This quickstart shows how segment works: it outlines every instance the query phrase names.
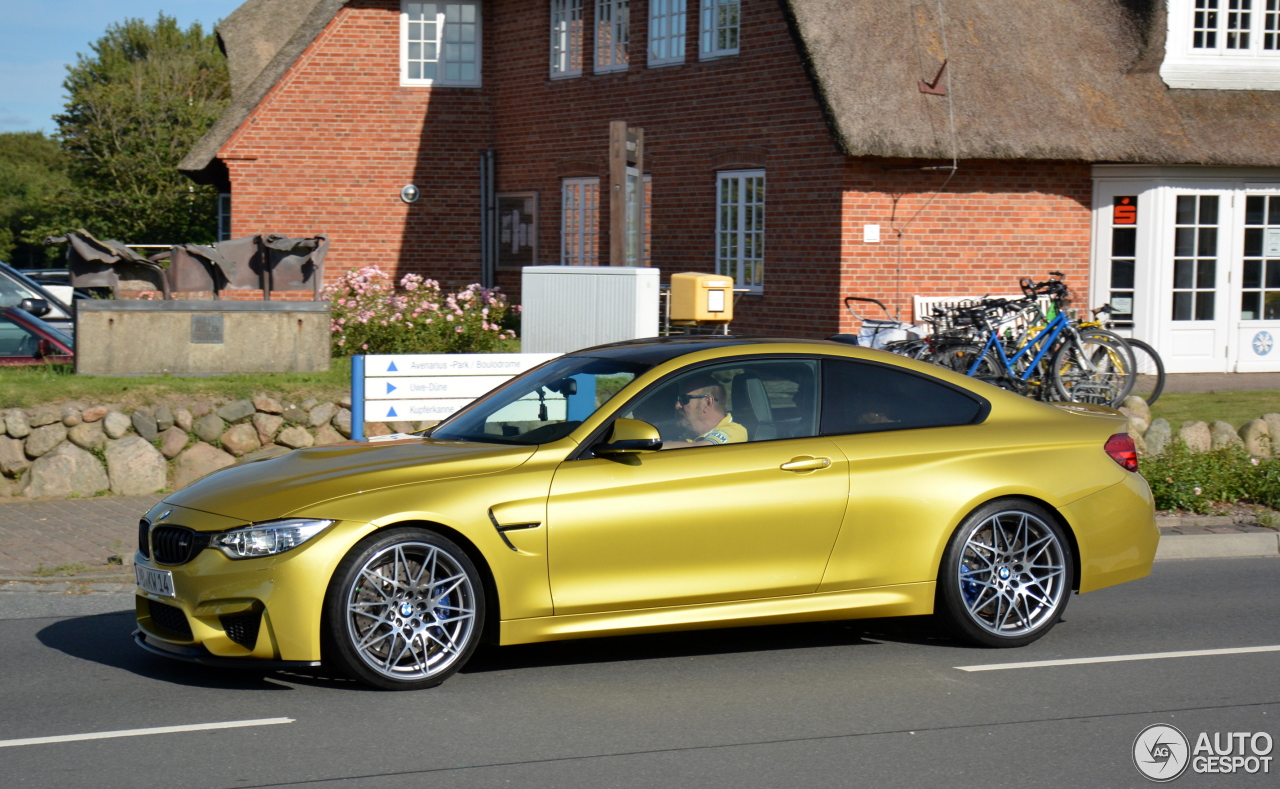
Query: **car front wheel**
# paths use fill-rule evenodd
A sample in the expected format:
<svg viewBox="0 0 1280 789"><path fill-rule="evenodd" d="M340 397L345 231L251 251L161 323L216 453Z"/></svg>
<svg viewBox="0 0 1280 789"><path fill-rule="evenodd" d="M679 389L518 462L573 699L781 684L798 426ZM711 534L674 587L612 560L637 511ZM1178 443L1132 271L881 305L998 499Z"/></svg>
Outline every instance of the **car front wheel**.
<svg viewBox="0 0 1280 789"><path fill-rule="evenodd" d="M438 534L418 529L397 529L374 534L355 546L337 567L326 601L326 649L349 675L374 686L398 691L437 686L462 667L474 652L481 634L485 609L483 584L473 563L457 545Z"/></svg>
<svg viewBox="0 0 1280 789"><path fill-rule="evenodd" d="M1060 618L1069 599L1073 574L1073 556L1062 528L1045 509L1029 502L1004 500L986 504L967 517L949 541L939 573L937 611L955 634L974 643L995 647L1016 647L1031 643L1048 632Z"/></svg>

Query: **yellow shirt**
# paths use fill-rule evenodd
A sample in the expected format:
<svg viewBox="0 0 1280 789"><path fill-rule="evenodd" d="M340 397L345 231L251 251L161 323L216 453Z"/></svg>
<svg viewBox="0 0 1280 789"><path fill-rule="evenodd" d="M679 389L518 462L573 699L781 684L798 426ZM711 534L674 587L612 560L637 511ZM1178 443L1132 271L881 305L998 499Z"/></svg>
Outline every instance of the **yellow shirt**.
<svg viewBox="0 0 1280 789"><path fill-rule="evenodd" d="M745 427L732 421L732 414L730 413L715 427L706 433L689 441L692 443L700 441L707 441L714 444L740 443L748 441L748 435Z"/></svg>

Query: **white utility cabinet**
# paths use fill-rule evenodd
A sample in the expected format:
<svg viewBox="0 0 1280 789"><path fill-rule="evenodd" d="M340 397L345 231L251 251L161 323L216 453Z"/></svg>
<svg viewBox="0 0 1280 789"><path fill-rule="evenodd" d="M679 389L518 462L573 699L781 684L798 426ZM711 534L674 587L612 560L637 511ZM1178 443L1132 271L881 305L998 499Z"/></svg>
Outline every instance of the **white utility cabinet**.
<svg viewBox="0 0 1280 789"><path fill-rule="evenodd" d="M565 353L599 344L659 336L659 269L646 267L571 266L532 266L523 268L522 285L522 317L521 350L526 353Z"/></svg>

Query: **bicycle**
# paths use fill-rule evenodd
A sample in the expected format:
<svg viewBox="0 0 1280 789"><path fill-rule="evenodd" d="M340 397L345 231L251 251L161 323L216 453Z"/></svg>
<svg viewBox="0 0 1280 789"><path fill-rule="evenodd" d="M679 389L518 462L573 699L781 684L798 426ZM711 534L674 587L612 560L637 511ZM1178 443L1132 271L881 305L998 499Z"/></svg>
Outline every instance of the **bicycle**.
<svg viewBox="0 0 1280 789"><path fill-rule="evenodd" d="M1068 318L1064 309L1069 294L1060 272L1051 272L1049 280L1038 284L1024 277L1019 281L1025 296L1022 300L984 299L978 306L957 311L960 317L977 329L934 339L936 349L931 361L1007 389L1044 400L1057 399L1118 407L1133 388L1136 360L1123 338L1103 328L1093 328L1084 333ZM1001 325L1033 315L1037 325L1027 325L1016 338L1007 329L1002 337ZM1050 296L1052 317L1045 315L1037 300L1042 295Z"/></svg>
<svg viewBox="0 0 1280 789"><path fill-rule="evenodd" d="M1134 354L1136 364L1135 371L1137 377L1132 394L1139 396L1149 405L1153 405L1162 393L1166 382L1166 374L1162 359L1158 353L1150 344L1135 338L1123 338ZM1116 310L1110 303L1092 310L1096 321L1090 324L1082 324L1082 328L1086 326L1111 329L1110 315Z"/></svg>

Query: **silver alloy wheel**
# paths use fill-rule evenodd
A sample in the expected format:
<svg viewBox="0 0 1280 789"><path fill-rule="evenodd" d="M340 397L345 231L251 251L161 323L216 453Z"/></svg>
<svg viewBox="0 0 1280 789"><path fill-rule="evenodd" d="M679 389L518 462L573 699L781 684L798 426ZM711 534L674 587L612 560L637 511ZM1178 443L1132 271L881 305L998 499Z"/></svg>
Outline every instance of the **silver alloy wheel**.
<svg viewBox="0 0 1280 789"><path fill-rule="evenodd" d="M470 576L448 552L426 542L409 541L391 545L374 554L359 570L346 596L347 634L358 656L369 668L389 678L404 681L422 680L441 674L454 664L470 642L475 622L475 593Z"/></svg>
<svg viewBox="0 0 1280 789"><path fill-rule="evenodd" d="M1026 511L1010 510L988 517L969 533L960 554L957 578L961 599L971 620L986 631L1002 637L1016 637L1026 635L1051 624L1068 587L1062 546L1056 534L1044 521Z"/></svg>

